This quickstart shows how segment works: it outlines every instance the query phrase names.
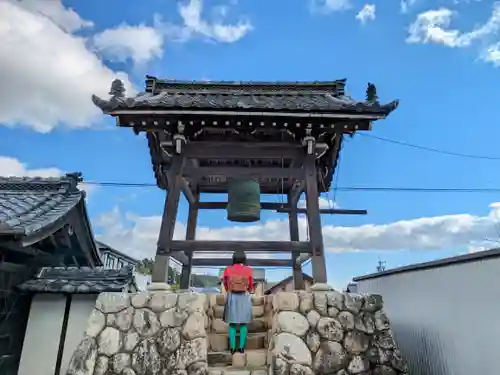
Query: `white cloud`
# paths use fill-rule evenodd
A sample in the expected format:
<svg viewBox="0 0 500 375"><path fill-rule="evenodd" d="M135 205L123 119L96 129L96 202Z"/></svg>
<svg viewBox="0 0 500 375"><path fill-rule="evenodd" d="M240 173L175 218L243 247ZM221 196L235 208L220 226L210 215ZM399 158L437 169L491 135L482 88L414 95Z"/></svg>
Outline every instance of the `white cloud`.
<svg viewBox="0 0 500 375"><path fill-rule="evenodd" d="M239 40L253 30L253 27L249 20L240 20L235 24L226 24L221 20L227 15L228 7L219 8L215 8L219 16L217 21L210 22L202 18L203 4L202 0L189 0L187 3L179 5L179 13L183 20L184 26L183 34L187 37L198 34L217 42L228 43L232 43Z"/></svg>
<svg viewBox="0 0 500 375"><path fill-rule="evenodd" d="M161 58L163 51L164 36L160 28L151 27L144 25L132 26L124 24L111 29L107 29L100 33L93 36L92 40L94 47L110 61L118 61L122 62L126 61L130 58L135 64L143 64L154 58Z"/></svg>
<svg viewBox="0 0 500 375"><path fill-rule="evenodd" d="M72 128L84 128L96 123L101 115L90 99L92 94L106 95L112 80L117 77L123 79L130 88L126 74L116 73L106 67L86 45L86 40L68 32L91 26L91 22L81 19L73 10L65 8L58 0L44 1L27 1L21 2L6 0L0 2L0 110L0 124L12 127L21 124L40 132L48 132L58 126L64 126Z"/></svg>
<svg viewBox="0 0 500 375"><path fill-rule="evenodd" d="M320 210L321 209L329 209L338 208L338 207L337 203L330 199L323 196L320 196L318 200ZM305 198L298 201L297 207L300 208L305 208L307 207Z"/></svg>
<svg viewBox="0 0 500 375"><path fill-rule="evenodd" d="M143 64L154 58L160 58L163 52L163 48L166 41L177 42L186 42L199 35L215 42L226 43L232 43L238 41L254 29L250 21L242 19L233 24L223 22L229 13L229 6L215 6L210 9L213 16L211 21L203 18L203 0L191 0L179 4L178 11L183 21L182 26L163 21L160 15L155 15L153 25L149 26L144 24L133 26L125 24L106 30L93 36L92 41L93 47L103 55L109 61L125 61L130 59L137 64Z"/></svg>
<svg viewBox="0 0 500 375"><path fill-rule="evenodd" d="M358 20L363 24L367 23L366 22L375 20L376 16L376 6L373 4L365 4L363 7L355 17Z"/></svg>
<svg viewBox="0 0 500 375"><path fill-rule="evenodd" d="M28 10L34 13L38 13L46 17L65 31L69 33L72 33L85 28L91 27L94 25L92 21L82 19L73 9L64 7L60 1L56 0L49 1L31 0L17 0L22 5L24 9Z"/></svg>
<svg viewBox="0 0 500 375"><path fill-rule="evenodd" d="M446 8L442 8L435 10L430 10L419 14L414 22L408 28L409 35L407 39L407 43L431 43L440 44L449 47L461 48L470 46L474 42L484 39L493 35L500 30L500 3L494 3L492 13L486 22L477 26L471 32L463 32L457 29L449 29L452 18L458 13Z"/></svg>
<svg viewBox="0 0 500 375"><path fill-rule="evenodd" d="M310 9L312 13L329 14L335 12L347 10L351 8L352 6L351 0L309 0Z"/></svg>
<svg viewBox="0 0 500 375"><path fill-rule="evenodd" d="M400 5L400 11L403 13L407 13L411 7L412 7L416 4L417 0L401 0Z"/></svg>
<svg viewBox="0 0 500 375"><path fill-rule="evenodd" d="M29 168L28 165L15 158L6 156L0 156L0 176L5 177L41 177L45 178L50 177L59 177L66 173L56 167L38 168ZM82 183L78 185L78 189L85 191L87 194L87 198L96 190L97 186Z"/></svg>
<svg viewBox="0 0 500 375"><path fill-rule="evenodd" d="M410 250L427 250L457 248L483 245L486 238L497 238L496 226L500 218L500 203L492 203L489 212L486 216L476 216L468 214L461 214L404 220L385 224L371 224L354 227L346 227L330 225L323 226L324 244L329 251ZM120 210L116 209L102 215L93 226L100 229L101 233L98 238L116 248L139 258L154 256L161 220L161 216L151 216L143 217L132 214L123 214ZM203 227L197 229L197 238L209 240L288 240L288 222L284 220L269 220L252 226L212 228ZM307 234L307 224L303 216L299 221L300 237L305 240ZM174 235L176 239L184 238L185 226L182 222L177 224Z"/></svg>
<svg viewBox="0 0 500 375"><path fill-rule="evenodd" d="M484 61L492 63L494 66L499 67L500 65L500 42L491 45L485 48L483 52L481 54L480 58Z"/></svg>

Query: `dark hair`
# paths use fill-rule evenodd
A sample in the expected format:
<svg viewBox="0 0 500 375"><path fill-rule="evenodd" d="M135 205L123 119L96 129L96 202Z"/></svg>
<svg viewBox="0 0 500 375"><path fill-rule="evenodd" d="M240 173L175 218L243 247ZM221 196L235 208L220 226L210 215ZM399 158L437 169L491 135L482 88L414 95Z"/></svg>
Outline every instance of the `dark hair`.
<svg viewBox="0 0 500 375"><path fill-rule="evenodd" d="M246 255L244 251L238 250L233 253L233 255L232 260L233 264L241 264L246 265Z"/></svg>

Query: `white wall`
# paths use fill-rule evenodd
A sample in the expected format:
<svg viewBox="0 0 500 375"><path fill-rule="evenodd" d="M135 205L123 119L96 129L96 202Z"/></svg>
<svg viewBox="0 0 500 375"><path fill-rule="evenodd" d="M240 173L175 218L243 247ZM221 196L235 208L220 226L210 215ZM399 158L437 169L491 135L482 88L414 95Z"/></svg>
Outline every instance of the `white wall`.
<svg viewBox="0 0 500 375"><path fill-rule="evenodd" d="M358 281L358 291L364 293L374 293L382 295L386 312L391 322L395 337L403 355L409 362L411 375L463 375L497 373L500 366L499 348L500 344L500 288L499 284L500 258L489 258L484 260L384 276L376 278Z"/></svg>
<svg viewBox="0 0 500 375"><path fill-rule="evenodd" d="M18 373L18 375L54 375L59 345L59 339L63 321L66 302L66 296L59 294L38 294L33 297L29 317Z"/></svg>
<svg viewBox="0 0 500 375"><path fill-rule="evenodd" d="M67 369L72 356L78 345L83 338L85 329L86 329L88 320L96 302L97 296L96 294L91 294L89 295L73 295L72 298L67 328L60 374L62 375L66 374Z"/></svg>
<svg viewBox="0 0 500 375"><path fill-rule="evenodd" d="M33 297L19 368L18 375L54 375L59 350L59 346L66 305L66 296L59 294L38 294ZM72 295L60 370L60 375L66 374L69 363L74 352L82 339L91 313L97 298L97 293L88 295Z"/></svg>

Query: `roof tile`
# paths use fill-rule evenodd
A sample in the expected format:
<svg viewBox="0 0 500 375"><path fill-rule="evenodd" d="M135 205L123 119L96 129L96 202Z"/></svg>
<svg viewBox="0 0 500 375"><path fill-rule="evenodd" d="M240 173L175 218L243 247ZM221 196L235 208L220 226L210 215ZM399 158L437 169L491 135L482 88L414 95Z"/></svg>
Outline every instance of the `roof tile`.
<svg viewBox="0 0 500 375"><path fill-rule="evenodd" d="M77 189L77 178L73 175L69 175L59 178L34 178L0 177L0 234L14 234L27 235L32 234L50 225L68 213L83 199L84 193Z"/></svg>
<svg viewBox="0 0 500 375"><path fill-rule="evenodd" d="M125 266L118 270L111 269L82 267L43 267L36 277L19 285L18 289L25 292L46 293L94 294L104 292L120 292L134 284L133 268L129 266Z"/></svg>

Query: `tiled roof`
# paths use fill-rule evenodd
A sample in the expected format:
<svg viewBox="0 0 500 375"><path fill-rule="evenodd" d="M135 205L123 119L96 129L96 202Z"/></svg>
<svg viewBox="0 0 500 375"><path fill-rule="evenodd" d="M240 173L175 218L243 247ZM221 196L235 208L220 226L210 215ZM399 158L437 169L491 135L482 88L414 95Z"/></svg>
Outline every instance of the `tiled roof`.
<svg viewBox="0 0 500 375"><path fill-rule="evenodd" d="M0 235L32 235L55 223L69 213L84 197L84 192L77 189L78 175L73 174L58 178L0 177Z"/></svg>
<svg viewBox="0 0 500 375"><path fill-rule="evenodd" d="M186 109L197 110L213 110L291 112L317 112L326 113L335 112L376 114L386 116L398 106L398 100L385 104L381 104L377 101L371 102L356 101L345 95L342 90L339 95L339 90L332 91L335 82L321 85L321 82L311 83L240 83L236 82L220 84L197 82L190 83L171 81L162 81L163 86L157 93L153 88L152 92L142 93L132 98L114 97L106 101L94 95L92 99L95 105L99 107L105 113L130 109L145 110L149 109L178 110Z"/></svg>
<svg viewBox="0 0 500 375"><path fill-rule="evenodd" d="M133 268L130 266L125 266L118 270L111 269L82 267L44 267L36 277L19 285L18 289L25 292L46 293L92 294L104 292L119 292L123 291L134 284Z"/></svg>

